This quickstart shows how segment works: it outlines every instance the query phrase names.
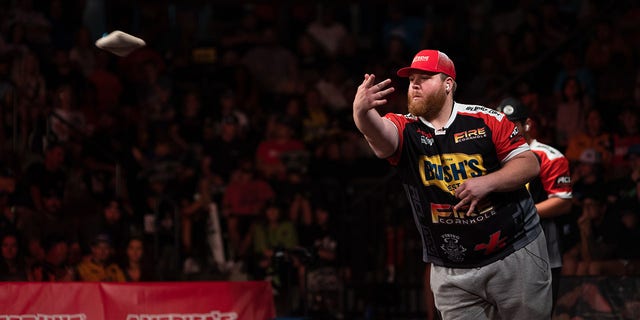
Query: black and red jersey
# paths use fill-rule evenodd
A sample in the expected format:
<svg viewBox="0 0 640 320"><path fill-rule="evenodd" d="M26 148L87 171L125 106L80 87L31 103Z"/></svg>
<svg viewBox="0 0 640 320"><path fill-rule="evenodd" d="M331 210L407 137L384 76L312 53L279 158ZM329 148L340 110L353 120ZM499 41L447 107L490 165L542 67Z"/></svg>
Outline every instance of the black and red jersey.
<svg viewBox="0 0 640 320"><path fill-rule="evenodd" d="M394 123L399 133L399 149L387 160L397 168L413 211L414 217L423 242L423 260L440 266L460 268L480 267L498 260L523 247L536 238L541 231L538 215L531 197L524 186L514 191L488 194L471 216L466 216L466 211L457 211L452 208L460 201L454 197L455 189L466 180L494 172L501 168L502 164L522 152L529 150L529 146L514 124L506 119L503 113L481 106L455 103L452 114L445 127L437 130L426 120L414 116L389 113L385 117Z"/></svg>
<svg viewBox="0 0 640 320"><path fill-rule="evenodd" d="M535 204L554 197L565 199L572 199L572 190L569 161L559 150L547 145L534 140L530 143L530 147L538 159L540 164L540 174L527 185ZM545 234L547 243L547 249L551 268L558 268L562 266L562 258L559 231L553 218L542 218L541 224Z"/></svg>
<svg viewBox="0 0 640 320"><path fill-rule="evenodd" d="M530 148L534 152L540 163L540 173L529 185L529 190L533 198L535 203L540 202L552 197L556 197L566 199L572 198L572 192L569 160L558 150L548 145L541 143L534 139L530 144Z"/></svg>

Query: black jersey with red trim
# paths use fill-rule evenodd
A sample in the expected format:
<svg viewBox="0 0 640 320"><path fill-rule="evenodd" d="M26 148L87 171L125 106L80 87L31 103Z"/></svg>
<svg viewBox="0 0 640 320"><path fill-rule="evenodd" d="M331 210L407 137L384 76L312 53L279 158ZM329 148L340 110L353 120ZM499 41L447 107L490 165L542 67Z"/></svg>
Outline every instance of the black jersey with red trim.
<svg viewBox="0 0 640 320"><path fill-rule="evenodd" d="M492 193L486 196L471 216L466 216L466 211L457 211L452 208L460 201L454 197L455 189L468 179L488 174L499 170L505 162L530 148L514 124L506 119L504 114L482 106L454 103L452 114L444 129L437 130L427 121L412 115L386 114L385 118L391 120L398 129L399 137L398 149L387 161L396 166L409 200L423 245L423 260L440 266L458 268L468 268L484 266L505 257L533 241L541 232L538 215L531 197L525 187L509 192Z"/></svg>
<svg viewBox="0 0 640 320"><path fill-rule="evenodd" d="M540 172L538 176L529 183L528 187L533 199L536 204L551 198L572 199L572 191L569 161L560 151L548 145L533 140L530 144L531 149L537 157L540 164ZM548 255L551 268L558 268L562 266L562 256L559 232L554 218L541 218L541 224L546 238Z"/></svg>

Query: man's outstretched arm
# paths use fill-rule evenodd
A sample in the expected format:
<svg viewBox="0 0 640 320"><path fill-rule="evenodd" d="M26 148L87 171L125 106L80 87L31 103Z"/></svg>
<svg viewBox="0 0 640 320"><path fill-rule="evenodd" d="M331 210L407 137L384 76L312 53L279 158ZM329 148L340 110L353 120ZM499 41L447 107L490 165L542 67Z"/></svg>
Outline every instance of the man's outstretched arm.
<svg viewBox="0 0 640 320"><path fill-rule="evenodd" d="M394 91L393 87L387 87L392 81L388 79L374 85L375 75L365 74L362 84L358 87L353 104L353 115L356 126L364 136L377 157L382 158L386 158L392 155L396 150L398 146L399 140L397 129L391 121L380 116L375 107L383 105L387 103L386 96Z"/></svg>

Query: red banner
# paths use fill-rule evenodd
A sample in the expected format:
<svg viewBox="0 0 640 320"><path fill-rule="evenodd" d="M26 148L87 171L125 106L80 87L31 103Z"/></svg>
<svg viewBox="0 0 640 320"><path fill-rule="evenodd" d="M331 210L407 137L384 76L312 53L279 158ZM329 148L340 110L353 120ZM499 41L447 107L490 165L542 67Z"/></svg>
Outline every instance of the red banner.
<svg viewBox="0 0 640 320"><path fill-rule="evenodd" d="M122 283L34 283L0 283L0 320L222 320L248 319L266 320L275 318L275 310L271 288L269 282L212 282Z"/></svg>

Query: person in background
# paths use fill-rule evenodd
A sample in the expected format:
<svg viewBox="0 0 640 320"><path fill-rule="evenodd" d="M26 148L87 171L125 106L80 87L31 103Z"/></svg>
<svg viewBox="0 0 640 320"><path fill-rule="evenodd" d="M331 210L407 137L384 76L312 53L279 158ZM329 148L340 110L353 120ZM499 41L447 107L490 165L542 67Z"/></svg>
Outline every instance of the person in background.
<svg viewBox="0 0 640 320"><path fill-rule="evenodd" d="M112 251L111 238L105 234L98 234L93 241L91 245L91 255L77 266L79 280L84 281L124 282L126 281L125 276L121 268L115 263L111 261Z"/></svg>
<svg viewBox="0 0 640 320"><path fill-rule="evenodd" d="M43 248L45 253L44 260L41 265L41 269L37 268L36 267L38 276L33 279L39 281L58 282L77 281L77 276L73 267L69 262L69 242L63 237L57 234L53 234L46 237L43 241L44 243ZM36 261L35 265L40 265Z"/></svg>
<svg viewBox="0 0 640 320"><path fill-rule="evenodd" d="M600 153L602 162L606 167L610 164L612 156L612 138L610 132L605 129L601 113L596 109L592 109L587 113L585 129L569 138L567 148L564 155L569 159L572 164L577 161L585 150L592 149Z"/></svg>
<svg viewBox="0 0 640 320"><path fill-rule="evenodd" d="M605 173L602 161L602 154L594 149L589 148L584 150L580 156L577 162L573 164L571 180L575 197L574 203L579 203L581 200L584 194L600 192L604 193L606 189Z"/></svg>
<svg viewBox="0 0 640 320"><path fill-rule="evenodd" d="M630 171L630 164L627 157L629 149L634 145L640 145L640 121L638 111L631 108L624 108L618 115L618 121L621 125L613 135L613 156L611 164L614 178L624 177L628 175Z"/></svg>
<svg viewBox="0 0 640 320"><path fill-rule="evenodd" d="M562 275L570 276L572 275L585 276L590 274L590 266L593 261L616 259L616 249L620 243L622 234L624 234L624 226L620 220L607 204L606 197L602 192L592 191L582 195L581 206L582 210L577 222L579 233L579 241L563 255Z"/></svg>
<svg viewBox="0 0 640 320"><path fill-rule="evenodd" d="M276 196L274 191L270 184L258 175L251 160L245 159L240 162L232 174L223 196L222 203L222 214L226 218L230 256L235 259L243 257L249 248L250 244L250 237L248 237L251 227L258 219L265 205Z"/></svg>
<svg viewBox="0 0 640 320"><path fill-rule="evenodd" d="M536 140L538 122L534 115L531 115L529 109L517 99L511 98L505 98L496 109L506 114L508 119L516 124L518 131L522 132L530 147L537 157L540 164L540 175L528 184L528 189L533 198L545 234L552 273L552 290L554 307L558 296L559 285L562 266L561 244L559 230L555 218L570 213L572 205L572 188L569 162L561 152L550 146Z"/></svg>
<svg viewBox="0 0 640 320"><path fill-rule="evenodd" d="M155 278L154 271L149 264L147 258L146 260L143 238L133 236L129 239L124 260L120 265L120 267L123 272L126 281L130 282L153 281Z"/></svg>
<svg viewBox="0 0 640 320"><path fill-rule="evenodd" d="M19 239L17 235L12 233L7 233L0 238L1 249L0 272L0 281L28 281L27 266L18 241Z"/></svg>

